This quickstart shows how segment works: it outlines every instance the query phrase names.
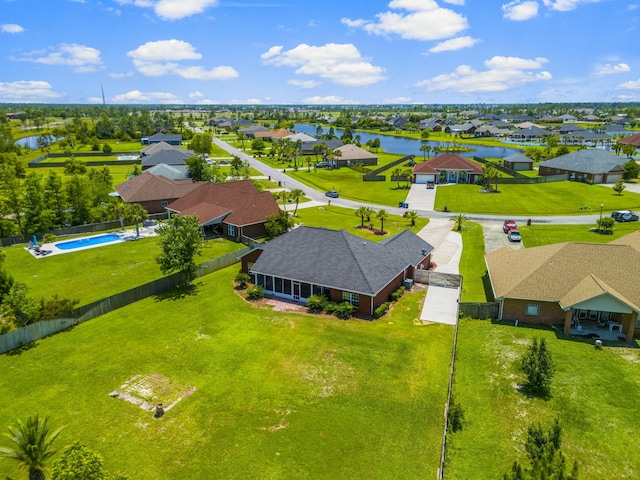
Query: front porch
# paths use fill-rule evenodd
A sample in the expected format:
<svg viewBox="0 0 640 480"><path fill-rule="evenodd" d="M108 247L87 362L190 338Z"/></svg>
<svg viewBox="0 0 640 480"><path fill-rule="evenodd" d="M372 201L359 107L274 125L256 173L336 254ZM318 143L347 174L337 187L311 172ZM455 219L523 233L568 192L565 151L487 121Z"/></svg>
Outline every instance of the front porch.
<svg viewBox="0 0 640 480"><path fill-rule="evenodd" d="M579 308L568 309L566 313L564 325L564 333L570 335L590 337L596 339L611 341L623 341L632 342L637 320L637 312L628 311L630 312L620 311L602 310Z"/></svg>

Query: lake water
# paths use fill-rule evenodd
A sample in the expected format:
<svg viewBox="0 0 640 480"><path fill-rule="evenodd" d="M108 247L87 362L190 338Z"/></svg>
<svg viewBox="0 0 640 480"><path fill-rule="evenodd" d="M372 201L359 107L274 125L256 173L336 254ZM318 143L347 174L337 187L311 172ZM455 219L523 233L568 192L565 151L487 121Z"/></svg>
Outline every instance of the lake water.
<svg viewBox="0 0 640 480"><path fill-rule="evenodd" d="M14 143L19 145L22 147L27 147L31 149L31 150L35 150L39 148L38 141L41 135L36 135L32 136L24 137L20 139L15 141ZM58 139L52 136L49 136L50 143L53 143Z"/></svg>
<svg viewBox="0 0 640 480"><path fill-rule="evenodd" d="M418 157L423 156L425 153L419 150L422 145L428 145L432 147L444 147L451 144L446 142L422 141L418 139L408 138L404 138L393 136L354 131L352 135L360 135L363 146L367 141L375 138L379 138L381 147L385 152L409 155L414 155ZM482 157L502 158L521 151L512 148L484 146L480 145L468 145L464 144L463 146L467 146L475 151L460 152L459 155L467 157L471 157L475 156ZM296 132L305 133L309 135L316 136L317 125L305 124L295 124L294 129ZM335 135L339 138L344 133L342 129L334 128ZM322 126L324 133L328 133L329 127ZM435 154L431 152L429 154L432 158Z"/></svg>

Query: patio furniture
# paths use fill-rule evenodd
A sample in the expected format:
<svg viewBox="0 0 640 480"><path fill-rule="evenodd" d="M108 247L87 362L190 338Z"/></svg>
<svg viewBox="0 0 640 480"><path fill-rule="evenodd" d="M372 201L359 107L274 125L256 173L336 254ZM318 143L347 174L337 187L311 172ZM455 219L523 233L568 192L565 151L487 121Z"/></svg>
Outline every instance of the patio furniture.
<svg viewBox="0 0 640 480"><path fill-rule="evenodd" d="M617 329L619 333L622 333L622 324L617 322L611 322L609 325L609 332L612 333L613 333L613 331Z"/></svg>

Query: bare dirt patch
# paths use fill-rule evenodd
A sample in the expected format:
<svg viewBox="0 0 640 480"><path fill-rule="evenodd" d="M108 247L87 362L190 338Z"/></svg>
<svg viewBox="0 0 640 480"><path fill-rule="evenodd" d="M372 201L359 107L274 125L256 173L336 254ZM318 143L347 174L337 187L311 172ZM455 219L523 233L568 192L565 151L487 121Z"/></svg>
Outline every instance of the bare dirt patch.
<svg viewBox="0 0 640 480"><path fill-rule="evenodd" d="M168 411L183 399L189 397L195 392L197 388L169 378L157 373L151 373L144 376L140 374L135 375L126 380L125 383L115 390L109 393L111 397L121 399L138 406L147 411L153 411L158 403L164 404L164 411Z"/></svg>

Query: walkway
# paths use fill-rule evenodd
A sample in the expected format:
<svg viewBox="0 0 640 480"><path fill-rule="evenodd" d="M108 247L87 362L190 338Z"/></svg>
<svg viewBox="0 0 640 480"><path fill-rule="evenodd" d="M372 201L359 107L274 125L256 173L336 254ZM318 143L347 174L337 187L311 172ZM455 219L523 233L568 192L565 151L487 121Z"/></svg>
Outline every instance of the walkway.
<svg viewBox="0 0 640 480"><path fill-rule="evenodd" d="M459 274L459 266L462 250L462 241L460 233L451 231L453 224L449 219L433 219L417 235L435 247L432 256L432 261L437 265L435 272L442 273ZM458 305L461 289L441 287L429 285L420 318L421 321L456 325L458 318Z"/></svg>

